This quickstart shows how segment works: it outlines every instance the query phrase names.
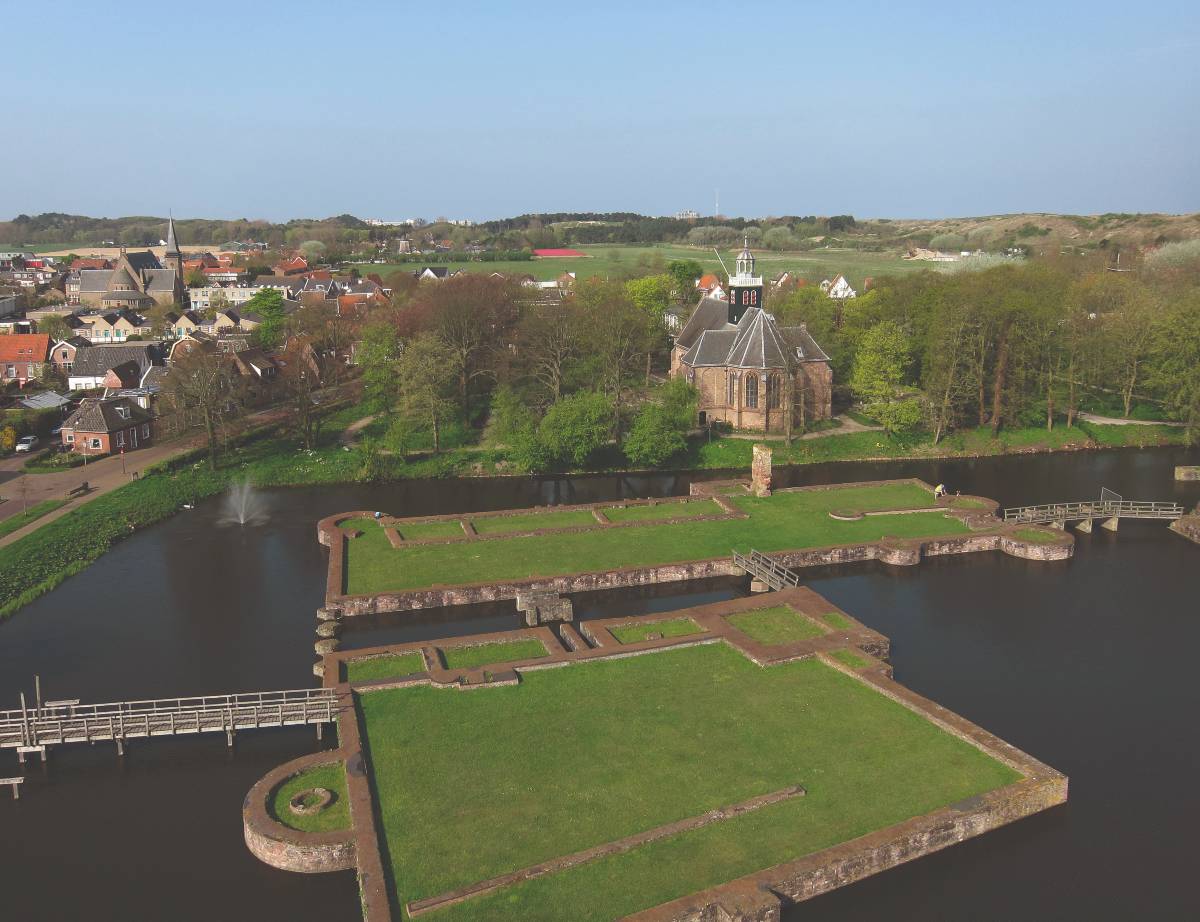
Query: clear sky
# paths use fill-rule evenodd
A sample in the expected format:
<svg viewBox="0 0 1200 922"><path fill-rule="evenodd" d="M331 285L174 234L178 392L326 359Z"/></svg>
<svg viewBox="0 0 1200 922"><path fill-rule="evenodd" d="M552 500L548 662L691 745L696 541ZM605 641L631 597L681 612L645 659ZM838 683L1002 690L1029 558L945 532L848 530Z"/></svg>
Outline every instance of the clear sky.
<svg viewBox="0 0 1200 922"><path fill-rule="evenodd" d="M51 210L102 216L138 214L282 219L352 213L362 217L499 217L528 212L628 210L661 215L688 208L711 215L718 187L722 213L740 215L853 213L858 216L928 217L1033 212L1200 211L1200 2L1194 0L991 2L673 2L402 2L92 3L66 1L8 22L0 68L9 116L0 152L0 217Z"/></svg>

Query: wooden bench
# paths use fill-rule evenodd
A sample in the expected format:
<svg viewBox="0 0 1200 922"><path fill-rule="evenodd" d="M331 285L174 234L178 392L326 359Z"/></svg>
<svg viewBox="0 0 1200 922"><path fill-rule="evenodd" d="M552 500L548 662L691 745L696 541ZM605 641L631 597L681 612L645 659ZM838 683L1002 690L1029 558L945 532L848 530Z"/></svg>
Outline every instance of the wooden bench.
<svg viewBox="0 0 1200 922"><path fill-rule="evenodd" d="M73 497L87 494L91 489L88 482L84 481L79 486L74 488L69 491L69 496Z"/></svg>
<svg viewBox="0 0 1200 922"><path fill-rule="evenodd" d="M19 799L19 786L23 783L24 779L23 777L13 777L9 778L0 778L0 786L7 785L11 785L14 799Z"/></svg>

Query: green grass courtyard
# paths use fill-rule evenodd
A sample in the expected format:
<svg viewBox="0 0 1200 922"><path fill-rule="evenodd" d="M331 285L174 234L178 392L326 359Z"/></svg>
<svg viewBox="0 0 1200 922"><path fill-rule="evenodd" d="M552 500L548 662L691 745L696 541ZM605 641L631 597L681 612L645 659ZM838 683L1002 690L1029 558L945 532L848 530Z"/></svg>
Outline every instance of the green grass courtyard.
<svg viewBox="0 0 1200 922"><path fill-rule="evenodd" d="M457 543L393 548L380 528L367 528L362 536L347 542L345 591L356 594L491 581L504 581L728 556L732 548L744 553L753 548L766 552L875 540L885 537L925 537L967 532L961 521L935 509L931 491L909 481L885 484L778 493L764 499L745 495L728 499L749 517L707 521L655 522L608 529L595 522L584 531ZM524 529L533 529L541 518L548 527L562 527L572 513L523 511L511 517ZM931 511L892 516L867 516L855 522L830 519L829 510L885 511L928 507ZM503 518L475 520L490 522L494 534L501 528Z"/></svg>
<svg viewBox="0 0 1200 922"><path fill-rule="evenodd" d="M524 673L519 684L464 694L425 686L367 693L359 697L385 854L397 905L421 899L797 784L808 792L800 797L466 900L427 914L435 922L561 919L567 905L573 920L609 920L852 839L1018 780L1017 773L878 692L813 658L763 669L722 643Z"/></svg>

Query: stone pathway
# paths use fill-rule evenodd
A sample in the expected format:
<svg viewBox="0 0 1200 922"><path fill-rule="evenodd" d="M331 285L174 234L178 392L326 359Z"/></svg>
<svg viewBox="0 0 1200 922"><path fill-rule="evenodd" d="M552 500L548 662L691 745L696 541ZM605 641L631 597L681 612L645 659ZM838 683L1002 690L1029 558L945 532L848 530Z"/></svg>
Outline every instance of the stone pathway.
<svg viewBox="0 0 1200 922"><path fill-rule="evenodd" d="M1093 424L1112 425L1155 426L1163 426L1181 428L1186 427L1187 423L1170 421L1147 421L1122 418L1107 417L1081 411L1076 414L1078 418Z"/></svg>
<svg viewBox="0 0 1200 922"><path fill-rule="evenodd" d="M881 425L866 425L857 421L845 414L841 414L833 418L841 423L837 428L824 429L795 436L795 440L809 440L838 435L870 431L885 431ZM729 438L768 442L775 442L782 441L781 437L775 434L765 438L762 434L746 433L728 433L721 435L721 438Z"/></svg>

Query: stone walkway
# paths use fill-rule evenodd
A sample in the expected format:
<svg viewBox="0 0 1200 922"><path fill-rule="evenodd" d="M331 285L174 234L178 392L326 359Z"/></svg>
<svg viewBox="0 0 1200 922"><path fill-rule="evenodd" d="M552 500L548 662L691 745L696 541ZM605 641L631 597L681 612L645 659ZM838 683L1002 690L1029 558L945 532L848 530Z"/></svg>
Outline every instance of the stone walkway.
<svg viewBox="0 0 1200 922"><path fill-rule="evenodd" d="M1122 418L1107 417L1081 411L1076 414L1078 418L1090 423L1105 425L1161 426L1181 428L1187 426L1185 422L1163 421L1147 421Z"/></svg>

